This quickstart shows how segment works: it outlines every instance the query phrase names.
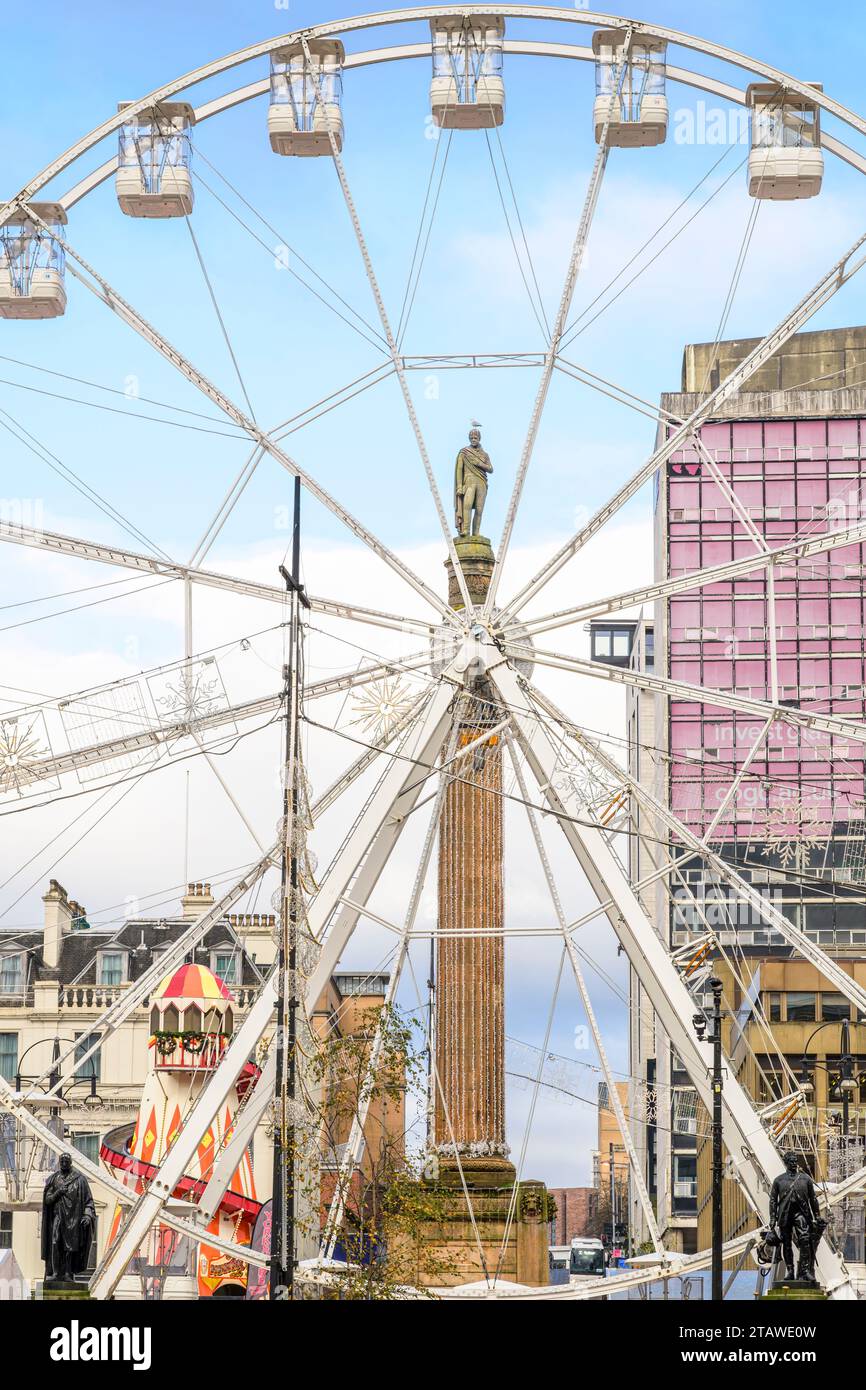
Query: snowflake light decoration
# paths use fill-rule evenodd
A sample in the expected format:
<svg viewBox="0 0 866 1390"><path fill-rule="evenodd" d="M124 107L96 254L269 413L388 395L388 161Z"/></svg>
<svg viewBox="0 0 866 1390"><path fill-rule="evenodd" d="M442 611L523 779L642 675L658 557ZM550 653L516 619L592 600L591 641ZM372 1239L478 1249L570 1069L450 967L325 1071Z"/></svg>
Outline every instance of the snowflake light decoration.
<svg viewBox="0 0 866 1390"><path fill-rule="evenodd" d="M591 809L599 805L607 805L621 790L621 786L587 754L563 753L559 758L553 785L555 790L572 794L582 807Z"/></svg>
<svg viewBox="0 0 866 1390"><path fill-rule="evenodd" d="M658 1123L659 1113L658 1094L656 1089L644 1083L639 1083L636 1089L634 1101L635 1116L647 1124L654 1124Z"/></svg>
<svg viewBox="0 0 866 1390"><path fill-rule="evenodd" d="M812 853L826 845L829 833L826 819L821 816L818 807L797 797L785 803L769 809L765 814L761 827L765 842L762 849L762 856L767 858L776 853L783 870L795 863L800 852L804 855L806 864L810 862Z"/></svg>
<svg viewBox="0 0 866 1390"><path fill-rule="evenodd" d="M400 678L395 676L372 683L357 695L354 702L355 717L350 720L350 724L361 726L375 742L390 736L409 712L414 701L408 686Z"/></svg>
<svg viewBox="0 0 866 1390"><path fill-rule="evenodd" d="M188 724L225 708L226 702L222 683L213 658L201 662L184 664L175 674L175 681L165 680L160 694L149 681L156 705L163 710L167 721Z"/></svg>
<svg viewBox="0 0 866 1390"><path fill-rule="evenodd" d="M45 752L40 739L34 732L35 719L28 724L18 720L0 721L0 792L14 790L22 796L21 787L35 779L35 763Z"/></svg>

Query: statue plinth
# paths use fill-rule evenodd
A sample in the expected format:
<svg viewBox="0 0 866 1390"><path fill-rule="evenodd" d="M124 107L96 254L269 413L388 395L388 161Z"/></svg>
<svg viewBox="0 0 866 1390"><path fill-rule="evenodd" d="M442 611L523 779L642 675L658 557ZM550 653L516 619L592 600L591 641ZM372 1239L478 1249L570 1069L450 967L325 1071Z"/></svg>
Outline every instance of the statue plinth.
<svg viewBox="0 0 866 1390"><path fill-rule="evenodd" d="M824 1301L828 1300L828 1295L820 1285L810 1280L778 1280L769 1291L762 1296L762 1300L793 1301Z"/></svg>
<svg viewBox="0 0 866 1390"><path fill-rule="evenodd" d="M479 535L473 536L456 536L453 543L466 583L470 597L475 605L484 604L495 564L495 558L491 542L488 538ZM448 579L448 603L455 611L464 608L463 596L450 557L445 563Z"/></svg>
<svg viewBox="0 0 866 1390"><path fill-rule="evenodd" d="M520 1183L515 1201L513 1168L509 1185L496 1188L478 1186L470 1175L466 1175L473 1220L469 1215L465 1194L452 1188L444 1189L440 1180L436 1220L430 1222L417 1238L426 1248L426 1259L419 1261L419 1268L435 1268L440 1272L429 1279L420 1274L419 1283L447 1287L473 1282L496 1273L504 1281L542 1287L549 1283L548 1235L549 1229L549 1200L544 1184L533 1180ZM484 1256L482 1263L479 1243Z"/></svg>
<svg viewBox="0 0 866 1390"><path fill-rule="evenodd" d="M86 1301L91 1299L88 1281L44 1279L36 1282L32 1298L42 1301Z"/></svg>

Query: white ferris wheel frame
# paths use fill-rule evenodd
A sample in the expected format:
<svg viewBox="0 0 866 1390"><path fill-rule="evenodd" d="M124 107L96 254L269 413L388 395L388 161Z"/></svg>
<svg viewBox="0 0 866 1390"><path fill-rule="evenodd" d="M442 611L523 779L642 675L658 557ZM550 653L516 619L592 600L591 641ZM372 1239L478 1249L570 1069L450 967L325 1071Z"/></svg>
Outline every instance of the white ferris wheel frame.
<svg viewBox="0 0 866 1390"><path fill-rule="evenodd" d="M519 612L670 456L866 263L864 235L693 414L678 426L620 491L493 620L493 606L587 237L608 153L605 126L550 341L541 361L542 380L520 461L488 599L479 612L472 607L404 375L414 364L401 354L393 337L339 151L331 134L332 153L381 320L392 371L397 375L465 605L457 614L278 445L282 425L266 433L155 329L63 238L69 270L249 436L254 460L268 453L402 578L454 631L458 647L432 694L399 732L409 738L414 764L392 759L310 906L310 920L323 949L307 987L307 1005L312 1006L356 926L420 792L417 763L434 773L449 723L449 706L468 670L485 669L510 718L512 736L552 816L556 819L703 1101L708 1102L709 1053L688 1027L694 1004L674 961L652 930L639 896L602 831L582 821L570 794L555 791L556 753L549 729L556 723L567 738L576 728L518 675L512 663L530 654L520 643L553 627L620 610L636 602L700 587L714 579L756 571L866 538L866 523L759 552L742 560L513 625ZM165 1207L178 1180L247 1057L271 1024L276 993L272 974L147 1190L138 1200L93 1280L93 1294L108 1297L147 1230L158 1219L195 1232L217 1209L239 1155L269 1103L274 1071L268 1062L245 1107L234 1138L220 1157L193 1222L180 1221ZM0 216L28 207L35 194L134 115L198 83L283 46L387 25L436 18L442 7L424 6L354 17L263 41L196 69L125 107L54 160L0 209ZM504 17L618 28L696 51L802 94L863 136L866 121L809 84L732 50L664 27L591 11L509 4L495 7ZM2 525L0 539L172 578L282 602L285 595L269 586L88 541ZM724 1099L725 1143L750 1205L765 1218L769 1180L779 1165L778 1153L745 1091L730 1076ZM719 693L532 650L534 661L699 701ZM866 725L733 696L727 707L866 741ZM434 624L329 600L312 600L315 611L429 637ZM594 744L590 751L681 843L694 849L695 837ZM866 994L820 949L783 919L791 942L866 1013ZM562 43L505 40L505 53L593 61L592 49ZM108 760L129 749L128 740L114 740L50 760L55 773ZM171 949L177 960L250 887L247 875ZM345 69L428 56L429 42L348 54ZM668 66L668 78L744 105L744 91L703 74ZM268 80L259 80L201 105L195 113L198 123L266 92ZM824 1242L819 1253L819 1272L835 1297L853 1297L844 1264ZM94 1031L115 1029L153 983L150 971L94 1024ZM308 688L305 699L374 679L402 663L383 662ZM113 174L117 159L102 163L56 200L69 209ZM332 806L345 786L388 750L390 735L358 759L323 800ZM866 157L822 131L821 147L866 174ZM708 849L705 838L697 846L728 881L747 893L750 885ZM228 711L228 719L269 712L279 700L274 695ZM173 727L166 738L220 726L218 715ZM3 1084L0 1101L29 1124L27 1106ZM452 360L452 365L501 366L495 355ZM573 939L559 908L561 935L577 972ZM265 873L277 850L271 849L252 874ZM478 8L457 5L446 12L469 16ZM548 880L555 906L559 898L548 866ZM660 872L676 872L672 855ZM245 1247L225 1245L243 1257ZM407 670L430 663L421 657Z"/></svg>

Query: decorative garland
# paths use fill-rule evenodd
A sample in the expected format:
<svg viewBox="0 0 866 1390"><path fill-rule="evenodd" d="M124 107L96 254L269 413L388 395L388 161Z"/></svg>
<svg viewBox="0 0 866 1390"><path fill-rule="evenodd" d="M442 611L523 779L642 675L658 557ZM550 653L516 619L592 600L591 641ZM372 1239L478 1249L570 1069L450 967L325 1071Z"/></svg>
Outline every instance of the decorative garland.
<svg viewBox="0 0 866 1390"><path fill-rule="evenodd" d="M182 1049L192 1055L196 1055L202 1052L209 1040L216 1040L226 1035L219 1033L205 1033L194 1030L187 1030L181 1033L157 1030L154 1035L157 1050L162 1057L172 1056L179 1044Z"/></svg>

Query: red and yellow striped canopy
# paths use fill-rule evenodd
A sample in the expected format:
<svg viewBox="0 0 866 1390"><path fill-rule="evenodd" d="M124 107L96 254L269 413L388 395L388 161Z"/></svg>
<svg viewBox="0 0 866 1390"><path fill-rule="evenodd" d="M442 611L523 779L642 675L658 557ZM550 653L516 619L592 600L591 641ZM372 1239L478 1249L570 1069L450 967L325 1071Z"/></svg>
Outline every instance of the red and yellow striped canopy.
<svg viewBox="0 0 866 1390"><path fill-rule="evenodd" d="M183 964L171 975L165 978L155 993L155 998L176 998L213 1000L220 999L229 1000L233 997L223 981L206 967L195 964Z"/></svg>

